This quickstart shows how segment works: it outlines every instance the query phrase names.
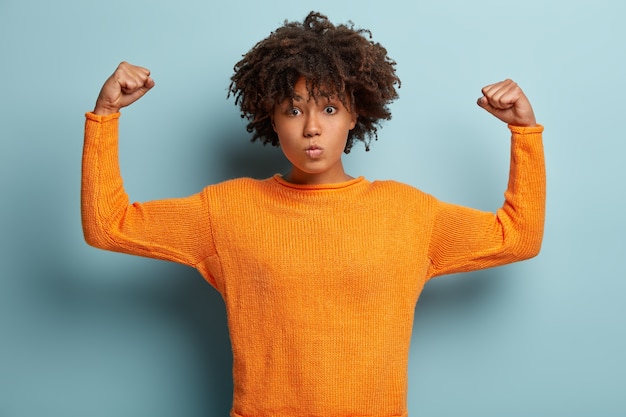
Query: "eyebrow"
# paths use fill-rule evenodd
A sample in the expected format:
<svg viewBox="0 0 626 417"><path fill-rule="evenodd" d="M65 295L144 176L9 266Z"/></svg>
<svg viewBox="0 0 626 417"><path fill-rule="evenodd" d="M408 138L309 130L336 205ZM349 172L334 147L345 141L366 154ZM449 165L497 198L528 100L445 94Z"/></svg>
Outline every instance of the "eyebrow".
<svg viewBox="0 0 626 417"><path fill-rule="evenodd" d="M333 94L329 96L322 95L317 97L320 98L324 98L328 101L326 102L340 101L340 99L334 94ZM299 94L294 94L291 98L292 101L304 101L302 96L298 95Z"/></svg>

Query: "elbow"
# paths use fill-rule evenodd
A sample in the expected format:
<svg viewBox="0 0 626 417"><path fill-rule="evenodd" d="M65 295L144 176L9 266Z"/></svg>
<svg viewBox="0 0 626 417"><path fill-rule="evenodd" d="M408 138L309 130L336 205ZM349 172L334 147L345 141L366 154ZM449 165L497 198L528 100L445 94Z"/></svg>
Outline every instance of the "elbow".
<svg viewBox="0 0 626 417"><path fill-rule="evenodd" d="M81 206L81 222L84 240L88 245L99 249L117 251L118 241L116 238L119 234L119 219L124 216L124 211L116 211L109 207L99 204L94 203L83 195Z"/></svg>
<svg viewBox="0 0 626 417"><path fill-rule="evenodd" d="M105 240L102 238L101 233L96 232L93 228L87 227L83 223L83 236L85 241L89 246L100 249L107 249L107 245L104 244Z"/></svg>
<svg viewBox="0 0 626 417"><path fill-rule="evenodd" d="M531 259L539 255L539 254L541 250L541 241L539 241L539 242L528 248L522 253L522 259L520 260L526 260Z"/></svg>
<svg viewBox="0 0 626 417"><path fill-rule="evenodd" d="M532 233L522 237L521 239L518 239L513 251L517 260L521 261L531 259L539 255L542 246L543 236L543 231L535 233Z"/></svg>
<svg viewBox="0 0 626 417"><path fill-rule="evenodd" d="M89 246L100 249L105 249L101 243L101 240L98 239L91 233L84 232L83 235L85 241Z"/></svg>
<svg viewBox="0 0 626 417"><path fill-rule="evenodd" d="M503 244L507 253L512 257L514 261L521 261L530 259L538 256L541 250L544 234L544 225L543 216L536 216L530 221L517 221L507 227L503 227Z"/></svg>
<svg viewBox="0 0 626 417"><path fill-rule="evenodd" d="M90 246L99 249L108 250L112 250L112 240L109 235L105 229L102 225L95 221L90 220L90 218L83 217L82 221L83 237L86 243Z"/></svg>

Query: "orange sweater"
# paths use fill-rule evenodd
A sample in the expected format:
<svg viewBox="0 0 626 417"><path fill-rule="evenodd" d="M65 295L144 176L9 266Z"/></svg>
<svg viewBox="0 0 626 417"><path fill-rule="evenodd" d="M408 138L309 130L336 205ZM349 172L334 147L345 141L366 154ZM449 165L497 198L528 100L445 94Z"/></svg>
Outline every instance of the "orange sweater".
<svg viewBox="0 0 626 417"><path fill-rule="evenodd" d="M101 117L88 113L86 122L82 188L82 214L86 242L99 248L173 261L194 267L220 292L225 301L233 352L234 399L231 417L283 417L406 416L407 364L415 303L427 279L438 275L496 266L532 257L539 252L543 233L545 194L545 177L540 128L512 128L512 153L510 177L503 207L493 214L444 203L410 186L391 181L369 181L361 177L340 184L304 186L287 183L280 175L262 181L244 178L209 186L195 195L184 198L130 204L122 184L118 161L118 115Z"/></svg>

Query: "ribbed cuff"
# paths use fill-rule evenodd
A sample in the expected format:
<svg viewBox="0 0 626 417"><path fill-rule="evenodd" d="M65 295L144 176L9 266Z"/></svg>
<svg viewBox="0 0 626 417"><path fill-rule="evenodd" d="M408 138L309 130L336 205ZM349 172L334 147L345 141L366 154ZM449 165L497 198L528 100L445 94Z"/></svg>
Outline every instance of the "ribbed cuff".
<svg viewBox="0 0 626 417"><path fill-rule="evenodd" d="M108 115L97 115L92 112L86 112L85 117L89 120L90 120L101 123L107 122L107 121L119 118L121 114L120 112Z"/></svg>
<svg viewBox="0 0 626 417"><path fill-rule="evenodd" d="M542 133L544 129L543 125L538 124L535 126L520 126L508 125L509 130L510 129L512 133L519 134L525 134Z"/></svg>

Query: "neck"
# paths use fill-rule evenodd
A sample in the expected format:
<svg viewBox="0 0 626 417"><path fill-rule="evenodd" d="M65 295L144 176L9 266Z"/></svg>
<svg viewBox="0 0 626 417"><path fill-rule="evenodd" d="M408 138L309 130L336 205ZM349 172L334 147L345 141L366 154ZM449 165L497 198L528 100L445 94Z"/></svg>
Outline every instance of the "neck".
<svg viewBox="0 0 626 417"><path fill-rule="evenodd" d="M306 185L314 185L338 183L348 181L355 178L346 173L342 170L338 172L334 173L314 174L303 172L294 168L287 174L283 177L285 181L295 184Z"/></svg>

